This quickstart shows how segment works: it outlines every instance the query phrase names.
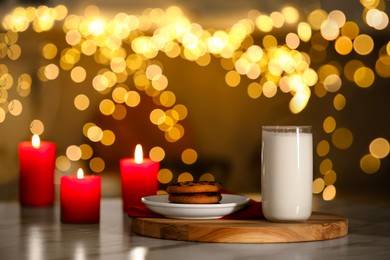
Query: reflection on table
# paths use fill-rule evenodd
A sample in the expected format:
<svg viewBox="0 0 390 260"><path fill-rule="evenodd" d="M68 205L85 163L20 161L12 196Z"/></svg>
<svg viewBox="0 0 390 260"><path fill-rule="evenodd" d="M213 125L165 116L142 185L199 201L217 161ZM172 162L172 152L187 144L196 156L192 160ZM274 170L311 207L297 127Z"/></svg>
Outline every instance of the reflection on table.
<svg viewBox="0 0 390 260"><path fill-rule="evenodd" d="M21 208L16 201L0 203L0 259L7 259L138 259L177 259L181 258L190 259L257 259L264 257L299 259L329 259L336 256L342 259L370 258L375 259L384 259L390 256L390 203L384 199L360 201L353 198L346 197L330 202L325 202L319 199L314 199L314 210L337 214L345 216L349 219L349 234L345 237L332 240L302 243L257 244L215 243L202 243L157 239L140 236L131 232L131 219L123 214L121 200L117 198L103 198L102 203L100 224L84 225L61 224L58 204L52 208ZM260 198L256 194L250 197Z"/></svg>

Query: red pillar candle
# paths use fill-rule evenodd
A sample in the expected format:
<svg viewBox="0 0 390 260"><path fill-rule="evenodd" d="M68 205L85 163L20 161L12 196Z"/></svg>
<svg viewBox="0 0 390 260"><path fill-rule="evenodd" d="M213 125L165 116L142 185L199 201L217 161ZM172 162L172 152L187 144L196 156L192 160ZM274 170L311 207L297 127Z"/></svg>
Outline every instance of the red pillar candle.
<svg viewBox="0 0 390 260"><path fill-rule="evenodd" d="M135 154L134 158L125 158L120 160L121 185L122 189L123 210L126 211L129 206L133 206L137 207L142 206L141 198L147 196L156 194L158 189L158 183L157 176L159 169L159 163L147 158L143 158L142 146L138 144L135 150Z"/></svg>
<svg viewBox="0 0 390 260"><path fill-rule="evenodd" d="M38 135L34 135L31 142L28 141L19 143L18 147L19 159L19 198L21 206L31 206L35 207L50 206L54 204L54 199L55 195L54 188L54 174L56 151L56 146L54 143L41 141Z"/></svg>
<svg viewBox="0 0 390 260"><path fill-rule="evenodd" d="M100 222L100 210L101 188L101 176L84 176L82 169L78 169L77 176L62 176L60 182L60 193L61 215L61 221L65 223L82 224L95 224Z"/></svg>

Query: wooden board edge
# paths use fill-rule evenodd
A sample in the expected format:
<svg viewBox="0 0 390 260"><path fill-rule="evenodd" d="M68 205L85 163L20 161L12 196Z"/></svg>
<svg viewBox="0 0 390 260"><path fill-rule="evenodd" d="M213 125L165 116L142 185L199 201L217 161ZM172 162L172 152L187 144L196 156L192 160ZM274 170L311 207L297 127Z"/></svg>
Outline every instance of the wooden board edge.
<svg viewBox="0 0 390 260"><path fill-rule="evenodd" d="M340 216L329 214L332 218L328 221L322 221L314 220L313 223L305 223L315 229L313 236L299 236L286 238L282 236L279 237L275 235L271 236L262 235L258 227L251 232L249 227L245 232L245 239L240 238L240 230L232 228L220 229L216 231L212 228L207 229L207 225L203 226L200 232L196 227L197 223L202 225L203 221L179 221L178 223L172 224L176 220L161 218L162 219L148 218L132 218L131 229L135 234L155 238L183 241L215 243L267 244L270 243L291 243L302 242L319 241L335 239L343 237L348 234L348 219ZM299 231L291 231L297 234Z"/></svg>

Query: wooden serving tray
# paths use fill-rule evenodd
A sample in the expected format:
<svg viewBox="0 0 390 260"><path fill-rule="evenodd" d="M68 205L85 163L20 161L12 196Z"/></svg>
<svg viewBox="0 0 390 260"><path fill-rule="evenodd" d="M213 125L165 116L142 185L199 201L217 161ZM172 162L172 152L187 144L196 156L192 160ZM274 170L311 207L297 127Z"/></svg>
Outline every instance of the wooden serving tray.
<svg viewBox="0 0 390 260"><path fill-rule="evenodd" d="M155 238L186 241L205 242L234 243L276 243L299 242L325 240L339 238L348 234L348 221L345 217L324 213L314 212L308 221L296 223L273 223L266 220L226 220L222 219L216 220L186 220L163 218L132 218L132 231L138 234Z"/></svg>

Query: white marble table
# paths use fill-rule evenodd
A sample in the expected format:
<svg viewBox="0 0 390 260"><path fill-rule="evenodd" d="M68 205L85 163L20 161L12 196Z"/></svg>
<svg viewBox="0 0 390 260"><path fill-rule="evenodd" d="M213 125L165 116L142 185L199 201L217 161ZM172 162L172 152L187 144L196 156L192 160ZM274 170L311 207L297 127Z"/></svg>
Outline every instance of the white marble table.
<svg viewBox="0 0 390 260"><path fill-rule="evenodd" d="M180 260L219 259L223 260L234 259L328 259L390 259L390 206L389 197L380 200L373 199L362 202L356 199L338 199L332 202L325 202L315 199L314 209L346 216L349 220L349 234L345 237L332 240L302 243L274 244L243 244L199 243L156 239L139 236L130 231L131 220L121 212L121 201L117 198L107 198L102 200L101 219L100 225L76 225L62 224L59 219L59 210L58 205L53 208L36 209L32 208L20 208L17 202L0 202L0 260L17 259L73 259L77 260L90 259L134 259L138 260L147 259L171 259Z"/></svg>

